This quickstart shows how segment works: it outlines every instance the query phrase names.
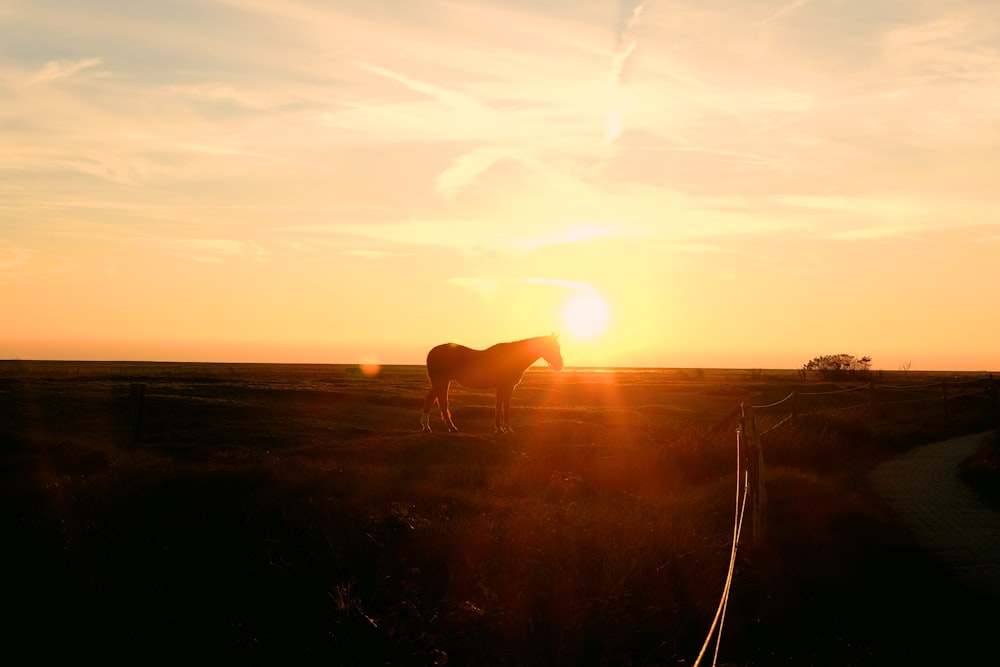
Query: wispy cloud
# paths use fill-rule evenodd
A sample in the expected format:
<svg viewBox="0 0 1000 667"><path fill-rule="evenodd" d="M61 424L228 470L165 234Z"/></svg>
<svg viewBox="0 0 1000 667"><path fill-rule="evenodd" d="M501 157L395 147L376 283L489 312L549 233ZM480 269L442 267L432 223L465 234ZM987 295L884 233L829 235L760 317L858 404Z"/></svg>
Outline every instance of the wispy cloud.
<svg viewBox="0 0 1000 667"><path fill-rule="evenodd" d="M882 225L878 226L869 226L828 232L821 235L822 238L833 240L852 241L869 241L881 239L898 239L915 240L919 238L914 234L916 230L912 226L900 225Z"/></svg>
<svg viewBox="0 0 1000 667"><path fill-rule="evenodd" d="M31 83L47 83L58 79L69 78L84 70L98 66L103 62L101 58L92 57L88 58L69 61L50 61L39 71L32 77Z"/></svg>
<svg viewBox="0 0 1000 667"><path fill-rule="evenodd" d="M343 254L369 260L382 260L393 255L384 251L367 249L348 249L341 252Z"/></svg>
<svg viewBox="0 0 1000 667"><path fill-rule="evenodd" d="M461 155L454 159L449 166L438 174L435 181L436 190L446 198L451 199L483 173L495 164L506 158L511 157L511 150L496 146L490 146L484 148L476 149Z"/></svg>
<svg viewBox="0 0 1000 667"><path fill-rule="evenodd" d="M164 90L170 93L187 96L196 99L223 102L229 102L252 109L263 110L271 109L280 104L281 99L275 97L274 93L247 88L243 88L227 83L213 81L193 84L165 86Z"/></svg>
<svg viewBox="0 0 1000 667"><path fill-rule="evenodd" d="M228 260L242 258L264 263L271 253L261 245L253 241L244 241L220 238L176 238L146 237L133 239L132 244L175 257L202 263L222 263Z"/></svg>
<svg viewBox="0 0 1000 667"><path fill-rule="evenodd" d="M64 274L72 270L73 264L65 258L45 253L40 250L17 245L8 241L0 239L0 285L19 285Z"/></svg>
<svg viewBox="0 0 1000 667"><path fill-rule="evenodd" d="M727 245L691 242L693 243L666 243L661 245L665 251L671 253L694 256L707 255L729 255L740 256L768 262L776 262L775 257L750 250L740 244Z"/></svg>
<svg viewBox="0 0 1000 667"><path fill-rule="evenodd" d="M5 241L0 241L0 275L11 275L27 266L33 253L24 248L17 247Z"/></svg>
<svg viewBox="0 0 1000 667"><path fill-rule="evenodd" d="M486 301L492 301L500 290L500 284L497 280L485 278L465 277L455 277L447 280L446 282L474 292Z"/></svg>
<svg viewBox="0 0 1000 667"><path fill-rule="evenodd" d="M767 17L759 21L759 25L763 25L769 23L779 20L789 14L809 4L813 0L791 0L793 1L780 7Z"/></svg>
<svg viewBox="0 0 1000 667"><path fill-rule="evenodd" d="M397 82L409 90L425 95L453 108L480 112L484 110L482 106L476 103L469 97L445 87L426 82L417 78L373 64L363 62L356 65L361 69Z"/></svg>
<svg viewBox="0 0 1000 667"><path fill-rule="evenodd" d="M553 286L583 293L596 293L597 291L594 286L584 282L561 279L533 278L517 278L506 280L500 280L491 278L471 277L455 277L447 280L446 282L472 291L478 294L486 301L491 301L502 291L504 282L508 284L515 283Z"/></svg>
<svg viewBox="0 0 1000 667"><path fill-rule="evenodd" d="M593 241L618 234L621 230L616 226L600 224L585 224L570 225L566 228L544 236L523 239L518 243L526 249L535 250L549 246L562 245L569 245Z"/></svg>
<svg viewBox="0 0 1000 667"><path fill-rule="evenodd" d="M304 238L341 238L345 244L354 238L367 238L385 244L442 247L475 254L488 252L504 254L521 254L539 251L548 247L590 242L618 233L618 227L595 224L568 224L557 230L551 230L551 225L545 225L548 233L538 234L538 226L530 221L446 219L426 219L400 222L370 224L342 223L299 225L290 225L282 228L285 234L297 234Z"/></svg>
<svg viewBox="0 0 1000 667"><path fill-rule="evenodd" d="M617 43L611 57L607 85L609 102L603 140L606 145L614 142L622 133L631 102L623 85L623 76L626 65L638 45L638 38L635 31L635 26L643 10L642 0L622 0L619 9L617 36Z"/></svg>
<svg viewBox="0 0 1000 667"><path fill-rule="evenodd" d="M576 281L557 279L521 278L516 282L539 284L552 285L567 288L571 290L583 292L596 292L596 288L587 283Z"/></svg>

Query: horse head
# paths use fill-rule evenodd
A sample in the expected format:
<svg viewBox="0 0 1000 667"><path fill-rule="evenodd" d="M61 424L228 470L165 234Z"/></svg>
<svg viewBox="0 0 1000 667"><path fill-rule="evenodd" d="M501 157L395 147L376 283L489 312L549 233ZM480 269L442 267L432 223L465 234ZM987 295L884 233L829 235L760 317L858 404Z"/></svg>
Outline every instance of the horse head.
<svg viewBox="0 0 1000 667"><path fill-rule="evenodd" d="M558 371L562 370L564 366L561 350L558 340L558 334L553 333L548 336L545 336L540 339L541 345L540 353L543 359L553 368Z"/></svg>

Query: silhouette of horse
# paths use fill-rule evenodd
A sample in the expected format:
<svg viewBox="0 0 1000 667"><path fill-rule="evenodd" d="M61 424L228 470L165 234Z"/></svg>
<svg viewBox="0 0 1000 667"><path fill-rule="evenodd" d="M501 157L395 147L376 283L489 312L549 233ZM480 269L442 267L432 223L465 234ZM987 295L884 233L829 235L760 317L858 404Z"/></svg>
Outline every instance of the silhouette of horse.
<svg viewBox="0 0 1000 667"><path fill-rule="evenodd" d="M514 388L519 384L526 369L541 357L556 370L563 369L563 361L557 335L553 334L518 341L496 344L484 350L477 350L453 343L442 344L431 349L426 357L427 373L432 386L425 399L421 419L422 430L430 431L430 410L434 402L438 403L442 419L448 431L457 431L448 408L448 395L450 384L453 380L467 387L481 389L496 388L495 417L495 431L504 433L512 432L509 423L510 402Z"/></svg>

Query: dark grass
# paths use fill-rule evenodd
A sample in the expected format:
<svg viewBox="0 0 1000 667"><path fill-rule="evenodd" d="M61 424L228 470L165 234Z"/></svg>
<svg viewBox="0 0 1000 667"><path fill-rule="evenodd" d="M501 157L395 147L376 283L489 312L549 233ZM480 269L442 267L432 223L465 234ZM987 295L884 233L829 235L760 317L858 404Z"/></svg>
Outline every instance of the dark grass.
<svg viewBox="0 0 1000 667"><path fill-rule="evenodd" d="M994 508L1000 511L1000 433L996 433L986 440L974 456L963 463L960 472L963 479L978 492L983 499Z"/></svg>
<svg viewBox="0 0 1000 667"><path fill-rule="evenodd" d="M245 664L691 665L715 615L727 568L736 497L734 408L742 401L761 405L781 397L798 382L793 373L727 371L675 371L600 373L531 371L514 396L514 436L493 436L491 395L457 390L452 400L460 434L414 432L426 381L418 367L391 367L370 379L348 367L207 366L21 366L0 381L3 570L7 575L8 652L29 648L37 659L71 656L147 662L212 658ZM769 509L766 540L741 546L719 659L745 665L959 664L982 647L976 595L960 589L869 494L863 476L878 460L924 440L988 427L997 416L987 399L936 412L926 406L813 414L763 436ZM148 386L139 446L129 446L128 386L136 380Z"/></svg>

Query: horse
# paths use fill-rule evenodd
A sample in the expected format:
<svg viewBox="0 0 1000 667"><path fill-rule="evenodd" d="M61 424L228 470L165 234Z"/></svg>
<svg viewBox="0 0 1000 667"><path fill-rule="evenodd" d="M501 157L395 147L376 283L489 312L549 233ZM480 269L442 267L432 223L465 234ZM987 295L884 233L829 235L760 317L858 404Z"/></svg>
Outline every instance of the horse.
<svg viewBox="0 0 1000 667"><path fill-rule="evenodd" d="M430 411L434 402L438 402L441 418L449 432L458 430L453 422L448 405L448 394L450 385L453 380L467 387L481 389L496 388L495 417L495 431L501 433L512 433L509 423L510 400L514 389L520 382L526 369L541 357L557 371L562 370L563 362L557 334L552 334L512 342L498 343L484 350L478 350L454 343L448 343L435 346L427 354L426 365L431 387L425 398L421 419L422 430L430 432Z"/></svg>

